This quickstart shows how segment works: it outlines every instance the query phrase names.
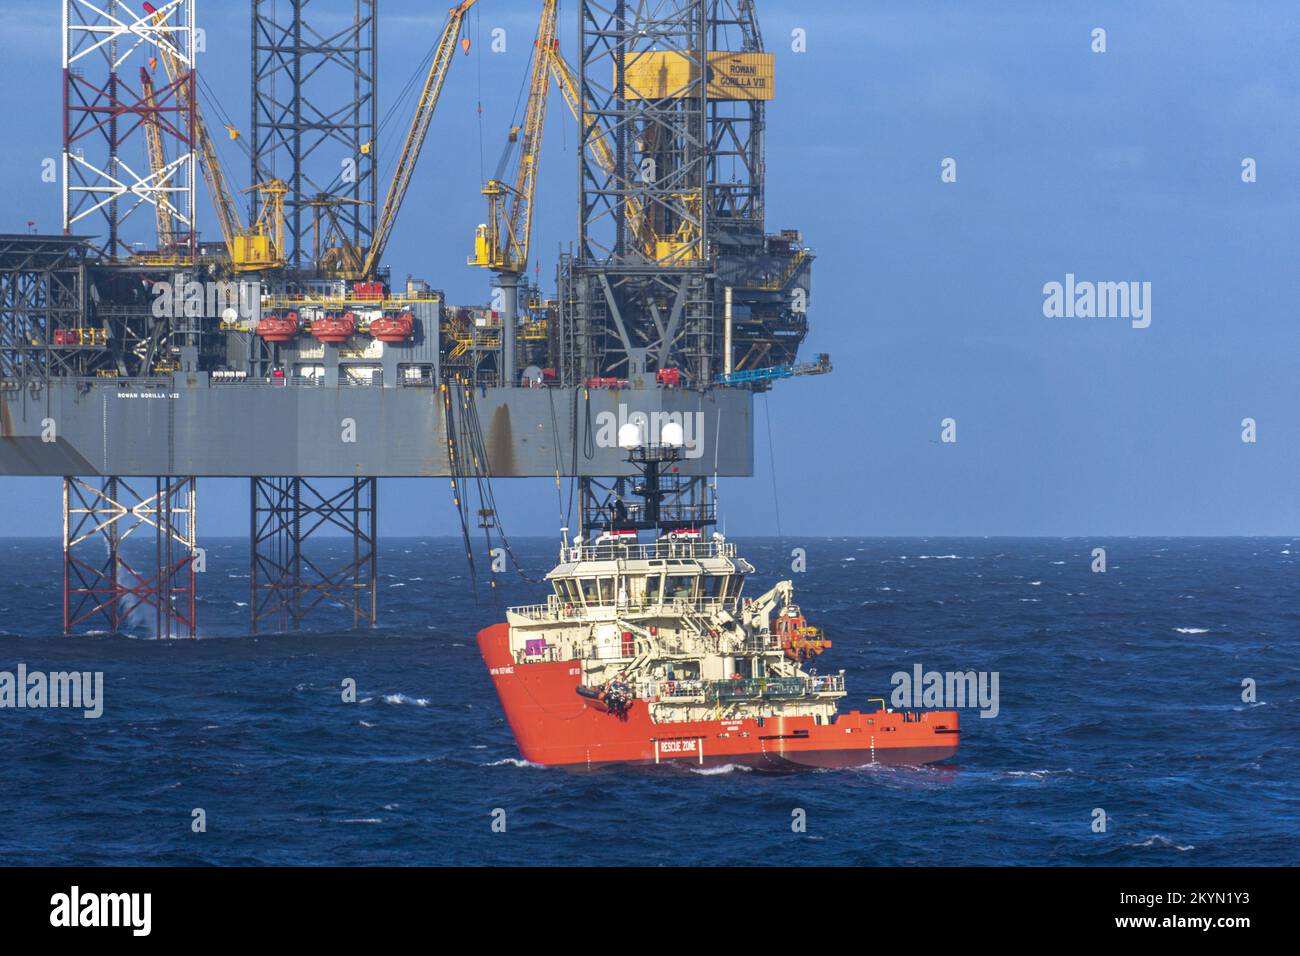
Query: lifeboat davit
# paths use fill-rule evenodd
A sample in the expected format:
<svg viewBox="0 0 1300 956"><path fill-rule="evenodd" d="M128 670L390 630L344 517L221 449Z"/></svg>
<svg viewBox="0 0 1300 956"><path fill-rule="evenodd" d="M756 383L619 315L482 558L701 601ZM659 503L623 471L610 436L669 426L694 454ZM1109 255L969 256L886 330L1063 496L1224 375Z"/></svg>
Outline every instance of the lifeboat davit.
<svg viewBox="0 0 1300 956"><path fill-rule="evenodd" d="M331 316L312 322L311 335L323 343L339 344L346 342L356 329L356 316L349 311L341 317Z"/></svg>
<svg viewBox="0 0 1300 956"><path fill-rule="evenodd" d="M297 312L291 312L283 316L267 316L260 320L256 328L256 334L268 342L282 343L292 341L297 335L299 331L299 321Z"/></svg>
<svg viewBox="0 0 1300 956"><path fill-rule="evenodd" d="M382 342L396 343L408 341L413 337L414 331L413 317L407 312L395 317L387 316L373 320L370 324L369 329L370 335Z"/></svg>
<svg viewBox="0 0 1300 956"><path fill-rule="evenodd" d="M796 606L790 606L774 622L774 631L788 659L804 663L810 661L832 646L832 642L816 627L809 624Z"/></svg>

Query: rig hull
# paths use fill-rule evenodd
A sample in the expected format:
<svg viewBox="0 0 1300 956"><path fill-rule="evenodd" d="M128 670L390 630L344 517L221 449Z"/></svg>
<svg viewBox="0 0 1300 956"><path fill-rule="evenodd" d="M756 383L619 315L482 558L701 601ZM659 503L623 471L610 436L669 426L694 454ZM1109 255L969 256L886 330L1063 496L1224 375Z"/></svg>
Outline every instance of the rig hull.
<svg viewBox="0 0 1300 956"><path fill-rule="evenodd" d="M637 701L623 717L606 712L577 693L582 671L579 660L516 664L510 650L509 624L496 624L478 633L478 644L523 758L540 765L590 767L602 765L680 763L704 767L734 765L774 771L843 768L875 764L918 765L944 760L956 754L960 737L958 712L939 711L914 714L854 711L840 715L831 723L817 724L812 717L767 717L762 723L752 718L655 723L645 702Z"/></svg>

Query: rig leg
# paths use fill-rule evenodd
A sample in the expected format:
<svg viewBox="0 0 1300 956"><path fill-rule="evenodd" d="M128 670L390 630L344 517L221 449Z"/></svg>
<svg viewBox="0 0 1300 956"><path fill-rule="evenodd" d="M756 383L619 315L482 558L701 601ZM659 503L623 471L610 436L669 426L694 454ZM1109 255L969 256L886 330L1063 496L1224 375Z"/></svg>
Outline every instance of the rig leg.
<svg viewBox="0 0 1300 956"><path fill-rule="evenodd" d="M63 631L69 635L83 625L96 624L114 634L128 627L151 625L154 636L160 639L193 638L196 632L196 480L192 478L156 478L149 490L143 480L106 477L91 481L66 476L63 483L63 570L64 590Z"/></svg>
<svg viewBox="0 0 1300 956"><path fill-rule="evenodd" d="M374 626L377 618L377 478L349 478L341 490L328 494L306 479L297 477L251 478L250 579L250 626L252 634L266 628L276 631L299 630L309 612L324 604L351 611L351 627ZM351 539L351 558L336 566L307 554L306 542L323 529L340 530Z"/></svg>

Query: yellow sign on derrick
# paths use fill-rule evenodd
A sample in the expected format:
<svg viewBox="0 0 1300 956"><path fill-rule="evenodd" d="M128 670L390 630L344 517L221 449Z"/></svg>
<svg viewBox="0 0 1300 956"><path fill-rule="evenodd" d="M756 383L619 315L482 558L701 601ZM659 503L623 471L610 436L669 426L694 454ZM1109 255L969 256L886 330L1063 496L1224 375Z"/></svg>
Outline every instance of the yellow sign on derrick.
<svg viewBox="0 0 1300 956"><path fill-rule="evenodd" d="M748 53L725 51L713 51L708 54L709 72L706 95L712 100L772 100L774 96L774 55L769 53ZM685 55L674 51L652 51L629 55L626 62L624 100L679 98L688 95L697 75L697 64Z"/></svg>

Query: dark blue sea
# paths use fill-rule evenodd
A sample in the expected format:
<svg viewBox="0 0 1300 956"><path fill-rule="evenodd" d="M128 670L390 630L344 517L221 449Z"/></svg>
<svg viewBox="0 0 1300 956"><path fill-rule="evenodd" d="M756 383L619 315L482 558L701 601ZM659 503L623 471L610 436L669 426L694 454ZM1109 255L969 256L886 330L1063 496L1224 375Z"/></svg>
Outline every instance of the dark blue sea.
<svg viewBox="0 0 1300 956"><path fill-rule="evenodd" d="M211 541L201 586L199 641L157 641L143 625L129 635L60 636L60 555L55 542L0 540L0 670L103 671L105 713L96 721L67 710L0 710L0 864L849 864L1246 865L1300 863L1300 543L1281 539L920 539L740 540L757 572L750 595L788 575L791 547L807 548L808 572L793 576L800 605L835 641L820 669L847 671L850 707L889 693L891 674L912 669L999 672L1000 713L990 720L965 711L961 751L948 765L773 775L728 768L703 772L685 767L576 771L538 768L520 760L473 641L476 630L499 619L505 604L540 601L542 590L511 575L472 591L459 540L388 539L381 550L381 628L249 637L246 543ZM549 567L554 543L535 539L515 546L531 574ZM1092 573L1092 548L1107 548L1108 571ZM355 679L359 702L343 704L341 684ZM195 807L206 813L206 833L190 830ZM791 832L794 810L806 811L806 833ZM1257 684L1256 701L1242 701L1244 679ZM1106 812L1105 833L1092 829L1097 808ZM505 833L491 828L497 810L504 810ZM321 544L342 558L343 542Z"/></svg>

